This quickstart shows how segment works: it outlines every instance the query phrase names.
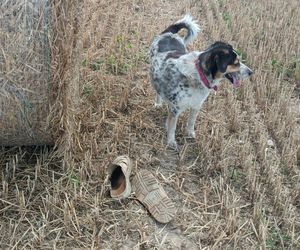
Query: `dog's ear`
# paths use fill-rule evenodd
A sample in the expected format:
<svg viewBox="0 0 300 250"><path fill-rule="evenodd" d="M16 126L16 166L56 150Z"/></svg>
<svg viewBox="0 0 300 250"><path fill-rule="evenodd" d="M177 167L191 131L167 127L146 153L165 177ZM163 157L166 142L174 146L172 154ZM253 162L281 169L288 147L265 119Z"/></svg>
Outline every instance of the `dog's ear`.
<svg viewBox="0 0 300 250"><path fill-rule="evenodd" d="M225 61L224 60L224 55L222 58L221 54L217 53L216 51L210 50L201 54L199 58L200 58L201 65L203 69L205 74L210 75L214 78L216 74L218 71L223 72L225 72L227 67L227 65Z"/></svg>
<svg viewBox="0 0 300 250"><path fill-rule="evenodd" d="M225 73L228 65L232 59L230 52L226 47L224 48L218 45L220 47L213 47L200 54L199 59L201 63L201 65L204 71L204 73L208 75L211 74L214 79L218 72Z"/></svg>
<svg viewBox="0 0 300 250"><path fill-rule="evenodd" d="M205 74L209 75L211 74L213 76L217 70L216 60L214 58L212 51L206 51L201 54L200 54L199 58L201 65L202 69L203 69Z"/></svg>
<svg viewBox="0 0 300 250"><path fill-rule="evenodd" d="M233 49L231 45L223 42L218 41L213 44L199 56L199 59L201 63L201 65L204 71L207 75L211 74L214 79L218 74L219 73L225 73L228 65L232 62L234 61L236 55L237 54L233 53Z"/></svg>
<svg viewBox="0 0 300 250"><path fill-rule="evenodd" d="M218 69L221 73L227 72L226 71L229 61L228 62L228 57L226 57L224 53L220 52L222 53L217 53L215 56L215 62Z"/></svg>

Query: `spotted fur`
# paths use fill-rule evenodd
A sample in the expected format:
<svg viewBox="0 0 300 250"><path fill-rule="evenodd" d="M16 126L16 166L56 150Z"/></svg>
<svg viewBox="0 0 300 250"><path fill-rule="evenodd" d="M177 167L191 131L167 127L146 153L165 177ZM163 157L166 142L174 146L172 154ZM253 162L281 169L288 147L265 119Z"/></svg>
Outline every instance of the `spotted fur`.
<svg viewBox="0 0 300 250"><path fill-rule="evenodd" d="M245 78L252 74L252 71L245 65L241 63L237 54L229 44L221 42L217 42L213 44L206 50L202 52L196 51L188 52L186 46L196 37L199 30L198 24L194 21L190 15L186 15L184 18L171 25L160 34L153 39L150 51L150 77L152 85L157 93L155 106L160 106L164 100L169 108L169 113L166 124L167 132L167 141L168 145L177 148L177 144L175 138L176 123L179 115L184 111L190 108L190 114L187 122L186 131L189 137L195 138L195 134L194 127L198 111L199 110L213 88L219 84L221 80L228 78L234 84L239 83L239 79ZM203 71L209 83L208 87L203 83L194 63L199 63L200 67ZM187 35L183 38L176 33L183 28L187 29Z"/></svg>

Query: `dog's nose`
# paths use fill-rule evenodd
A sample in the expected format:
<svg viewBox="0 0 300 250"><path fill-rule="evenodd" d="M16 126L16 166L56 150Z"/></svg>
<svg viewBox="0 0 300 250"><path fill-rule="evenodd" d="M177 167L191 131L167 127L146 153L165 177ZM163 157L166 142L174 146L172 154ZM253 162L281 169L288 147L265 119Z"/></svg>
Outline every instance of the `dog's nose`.
<svg viewBox="0 0 300 250"><path fill-rule="evenodd" d="M249 69L248 70L248 74L250 77L253 73L253 71Z"/></svg>

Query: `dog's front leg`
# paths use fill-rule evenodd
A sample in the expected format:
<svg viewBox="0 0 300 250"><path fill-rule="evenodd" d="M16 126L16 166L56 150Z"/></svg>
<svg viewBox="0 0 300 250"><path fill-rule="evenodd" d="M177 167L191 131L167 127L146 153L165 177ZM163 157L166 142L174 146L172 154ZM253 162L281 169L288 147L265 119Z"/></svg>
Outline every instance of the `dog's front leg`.
<svg viewBox="0 0 300 250"><path fill-rule="evenodd" d="M188 136L188 137L193 138L195 138L195 124L198 112L198 109L193 109L193 107L190 111L190 113L188 119L186 128L186 132Z"/></svg>
<svg viewBox="0 0 300 250"><path fill-rule="evenodd" d="M166 123L167 135L167 144L171 147L177 149L177 144L175 138L176 127L178 116L179 115L175 115L171 112L169 112Z"/></svg>

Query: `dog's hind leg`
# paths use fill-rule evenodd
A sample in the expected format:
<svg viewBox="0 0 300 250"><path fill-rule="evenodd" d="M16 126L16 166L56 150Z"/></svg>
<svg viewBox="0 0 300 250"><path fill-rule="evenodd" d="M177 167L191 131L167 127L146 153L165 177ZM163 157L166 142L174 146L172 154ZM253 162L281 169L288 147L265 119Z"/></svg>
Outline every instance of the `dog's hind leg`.
<svg viewBox="0 0 300 250"><path fill-rule="evenodd" d="M171 147L175 149L177 149L177 145L175 137L176 128L178 117L180 113L178 110L172 112L172 107L169 111L166 123L167 135L167 144Z"/></svg>
<svg viewBox="0 0 300 250"><path fill-rule="evenodd" d="M166 124L167 130L167 144L171 147L175 149L177 149L177 144L175 138L176 127L178 116L174 116L173 114L169 113Z"/></svg>
<svg viewBox="0 0 300 250"><path fill-rule="evenodd" d="M187 132L188 137L193 138L195 138L195 124L198 112L198 109L195 109L191 108L187 123L186 130L186 134Z"/></svg>

